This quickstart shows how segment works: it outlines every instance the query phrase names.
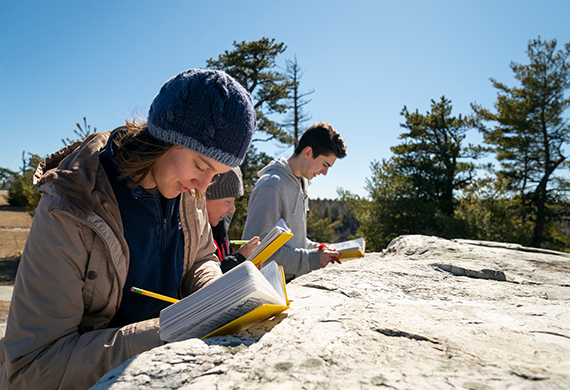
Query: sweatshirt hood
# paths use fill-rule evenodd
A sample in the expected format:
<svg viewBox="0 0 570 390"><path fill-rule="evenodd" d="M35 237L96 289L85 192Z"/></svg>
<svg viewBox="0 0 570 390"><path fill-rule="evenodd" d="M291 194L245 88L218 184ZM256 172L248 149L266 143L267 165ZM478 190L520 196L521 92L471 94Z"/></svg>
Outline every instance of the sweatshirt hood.
<svg viewBox="0 0 570 390"><path fill-rule="evenodd" d="M295 198L293 210L296 210L292 213L296 215L297 206L300 201L305 205L304 208L308 210L308 180L304 177L300 178L294 175L286 159L282 157L281 158L274 160L257 173L260 178L264 175L274 173L282 178L286 178L292 182L292 186L287 189L287 186L282 187L288 195L283 194L283 196L289 196Z"/></svg>
<svg viewBox="0 0 570 390"><path fill-rule="evenodd" d="M288 163L286 158L282 157L272 161L266 166L258 172L258 178L272 171L277 171L289 179L295 184L296 188L303 192L304 196L308 196L308 180L303 177L300 178L294 175Z"/></svg>

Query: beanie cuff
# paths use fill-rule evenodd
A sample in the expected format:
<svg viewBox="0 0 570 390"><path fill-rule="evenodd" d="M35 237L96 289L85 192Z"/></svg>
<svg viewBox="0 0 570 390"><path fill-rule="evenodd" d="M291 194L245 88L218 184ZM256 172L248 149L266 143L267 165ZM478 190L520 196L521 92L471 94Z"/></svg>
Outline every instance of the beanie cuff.
<svg viewBox="0 0 570 390"><path fill-rule="evenodd" d="M244 193L235 188L222 188L219 186L215 186L215 182L212 189L208 188L206 195L207 200L212 200L230 198L237 198L242 197Z"/></svg>
<svg viewBox="0 0 570 390"><path fill-rule="evenodd" d="M232 154L224 152L219 149L204 146L201 142L187 135L183 135L178 132L170 130L165 130L148 122L149 132L152 136L161 140L182 146L212 159L224 165L234 168L239 166L243 162L244 158L239 158Z"/></svg>

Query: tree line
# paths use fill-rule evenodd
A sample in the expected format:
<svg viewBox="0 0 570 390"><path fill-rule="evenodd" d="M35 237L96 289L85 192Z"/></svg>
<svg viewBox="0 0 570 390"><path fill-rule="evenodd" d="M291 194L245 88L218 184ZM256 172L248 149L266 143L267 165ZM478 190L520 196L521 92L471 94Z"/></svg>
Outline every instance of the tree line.
<svg viewBox="0 0 570 390"><path fill-rule="evenodd" d="M431 110L424 114L402 107L401 144L391 147L392 157L370 162L371 175L366 181L367 197L360 197L344 189L338 189L339 200L311 200L307 226L309 237L317 241L331 242L364 235L369 250L382 250L393 238L405 234L426 234L449 238L466 238L517 243L528 246L565 250L569 246L568 223L568 161L564 148L567 144L570 127L564 115L570 100L564 96L570 84L569 62L570 42L557 51L557 40L546 41L540 38L529 41L527 48L529 64L510 63L510 67L520 85L512 87L491 78L492 85L497 91L497 99L492 110L473 103L467 115L453 115L451 100L444 96L431 102ZM299 86L303 72L295 58L285 60L286 68L278 67L276 59L286 51L286 46L271 39L264 38L251 42L233 42L233 49L205 62L207 68L227 71L250 92L257 114L257 126L254 141L241 168L244 176L245 196L236 201L236 212L229 230L230 237L240 237L247 213L247 200L257 180L257 172L274 158L254 147L260 143L273 142L285 148L296 145L310 118L303 109L310 101L305 98L315 91L303 92ZM10 204L18 199L32 211L39 198L30 188L34 166L42 159L30 153L20 174L0 168L0 177L4 184L10 183ZM465 145L466 132L472 130L479 131L483 137L483 145ZM84 117L84 127L77 124L76 139L61 140L66 144L84 139L91 131ZM494 156L497 164L477 164L482 156Z"/></svg>
<svg viewBox="0 0 570 390"><path fill-rule="evenodd" d="M366 182L367 198L361 198L345 190L339 190L339 196L354 209L361 224L359 234L366 237L369 250L381 250L395 237L406 234L424 234L450 238L466 238L517 243L527 246L565 250L569 247L568 222L570 215L568 199L568 154L563 147L568 146L570 126L564 115L570 103L565 94L570 85L570 42L558 51L556 40L546 41L539 38L528 42L528 64L511 63L510 67L520 85L511 87L491 77L491 83L497 91L497 99L492 110L472 102L472 112L466 116L452 114L451 100L444 97L432 101L431 110L425 114L409 111L405 106L401 113L404 119L401 143L391 148L393 157L371 162L372 175ZM483 136L483 145L465 145L466 130L477 129ZM483 155L494 155L498 164L477 165L476 161ZM476 172L485 172L483 177L477 178Z"/></svg>

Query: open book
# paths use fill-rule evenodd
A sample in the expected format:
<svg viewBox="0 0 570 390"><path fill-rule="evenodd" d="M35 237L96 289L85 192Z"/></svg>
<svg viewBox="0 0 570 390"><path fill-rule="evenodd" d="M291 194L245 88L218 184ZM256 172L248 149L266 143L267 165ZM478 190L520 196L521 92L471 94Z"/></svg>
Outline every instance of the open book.
<svg viewBox="0 0 570 390"><path fill-rule="evenodd" d="M341 255L337 257L341 260L351 259L352 258L363 257L365 253L365 242L364 238L360 238L352 240L345 241L328 245L331 249L334 249L341 253Z"/></svg>
<svg viewBox="0 0 570 390"><path fill-rule="evenodd" d="M246 260L250 260L254 264L265 261L283 245L287 241L293 236L293 234L283 219L280 219L267 235L261 240L260 244L250 255Z"/></svg>
<svg viewBox="0 0 570 390"><path fill-rule="evenodd" d="M283 269L274 262L269 263L260 271L250 261L246 261L194 293L162 310L160 314L160 339L169 342L184 340L190 338L204 338L232 334L248 328L263 320L275 315L289 308L289 302L287 297Z"/></svg>

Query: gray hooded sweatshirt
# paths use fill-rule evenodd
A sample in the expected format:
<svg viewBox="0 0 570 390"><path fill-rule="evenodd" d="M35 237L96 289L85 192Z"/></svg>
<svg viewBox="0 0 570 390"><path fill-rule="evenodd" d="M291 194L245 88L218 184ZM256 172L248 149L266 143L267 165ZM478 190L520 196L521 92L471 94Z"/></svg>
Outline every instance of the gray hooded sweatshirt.
<svg viewBox="0 0 570 390"><path fill-rule="evenodd" d="M307 239L306 228L306 222L308 206L308 181L305 177L299 178L295 176L285 158L280 158L273 161L258 173L259 179L249 198L247 219L241 239L248 240L255 236L264 237L281 218L286 221L294 235L273 255L267 261L273 260L283 267L287 280L320 268L320 262L318 250L319 244Z"/></svg>

